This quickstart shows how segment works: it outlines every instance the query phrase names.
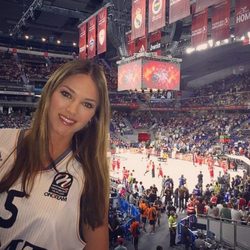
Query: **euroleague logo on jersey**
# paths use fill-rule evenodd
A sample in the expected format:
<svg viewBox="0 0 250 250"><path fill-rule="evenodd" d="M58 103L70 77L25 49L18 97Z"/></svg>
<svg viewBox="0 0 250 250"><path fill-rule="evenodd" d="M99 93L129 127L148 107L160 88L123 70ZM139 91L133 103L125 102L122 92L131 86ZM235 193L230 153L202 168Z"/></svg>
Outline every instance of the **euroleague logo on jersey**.
<svg viewBox="0 0 250 250"><path fill-rule="evenodd" d="M73 176L68 173L58 173L54 178L54 179L49 189L49 191L44 193L44 195L49 197L54 198L58 200L67 201L67 196L70 188L73 182Z"/></svg>

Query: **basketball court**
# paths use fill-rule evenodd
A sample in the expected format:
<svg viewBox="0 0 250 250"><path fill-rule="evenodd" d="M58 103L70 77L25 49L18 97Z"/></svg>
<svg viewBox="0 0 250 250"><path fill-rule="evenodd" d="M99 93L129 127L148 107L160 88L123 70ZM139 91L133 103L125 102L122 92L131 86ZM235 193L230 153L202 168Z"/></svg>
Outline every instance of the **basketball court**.
<svg viewBox="0 0 250 250"><path fill-rule="evenodd" d="M112 156L116 159L120 158L120 168L118 172L116 168L115 172L111 170L110 175L119 179L122 180L122 168L124 167L130 171L130 174L134 169L133 175L137 181L142 181L145 189L149 188L151 185L155 184L159 191L161 191L161 183L162 179L160 176L158 179L158 166L160 162L164 175L169 176L173 179L174 183L174 187L176 188L179 182L178 180L182 174L183 174L187 181L186 185L191 193L198 181L197 175L202 171L203 175L203 187L211 182L207 164L197 165L195 166L192 162L175 159L168 158L167 162L158 161L158 156L150 156L150 160L152 160L155 164L155 178L152 178L151 170L145 175L144 175L148 161L145 155L138 153L132 153L128 152L124 153L116 153L116 154ZM214 166L214 179L216 180L219 174L219 170L223 176L222 168ZM236 172L229 170L230 176L231 178L237 175L243 176L243 171L240 169Z"/></svg>

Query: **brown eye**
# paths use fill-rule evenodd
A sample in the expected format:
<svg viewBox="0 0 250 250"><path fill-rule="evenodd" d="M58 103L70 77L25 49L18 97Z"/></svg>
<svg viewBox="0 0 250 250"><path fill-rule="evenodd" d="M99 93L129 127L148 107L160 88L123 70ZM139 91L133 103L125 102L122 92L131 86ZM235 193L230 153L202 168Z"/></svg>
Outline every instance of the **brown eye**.
<svg viewBox="0 0 250 250"><path fill-rule="evenodd" d="M93 104L88 102L84 102L83 105L83 106L89 109L93 109L94 107L94 105Z"/></svg>
<svg viewBox="0 0 250 250"><path fill-rule="evenodd" d="M72 97L70 93L64 90L60 91L61 95L67 98L71 98Z"/></svg>

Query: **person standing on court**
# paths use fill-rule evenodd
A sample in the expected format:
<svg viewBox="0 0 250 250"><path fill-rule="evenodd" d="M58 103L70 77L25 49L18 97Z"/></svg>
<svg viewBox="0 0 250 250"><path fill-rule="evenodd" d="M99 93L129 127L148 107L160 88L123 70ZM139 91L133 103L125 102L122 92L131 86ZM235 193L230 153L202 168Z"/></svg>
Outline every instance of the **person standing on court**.
<svg viewBox="0 0 250 250"><path fill-rule="evenodd" d="M0 148L3 160L0 166L0 239L2 249L22 249L27 247L39 249L55 249L66 250L70 249L99 250L108 250L108 214L109 192L109 168L107 157L110 109L106 79L103 71L100 66L90 61L75 60L65 64L55 71L44 86L40 101L36 110L31 127L27 130L11 129L0 129Z"/></svg>
<svg viewBox="0 0 250 250"><path fill-rule="evenodd" d="M152 174L152 178L155 178L155 164L156 163L152 162L152 164L151 168L152 166L151 170Z"/></svg>

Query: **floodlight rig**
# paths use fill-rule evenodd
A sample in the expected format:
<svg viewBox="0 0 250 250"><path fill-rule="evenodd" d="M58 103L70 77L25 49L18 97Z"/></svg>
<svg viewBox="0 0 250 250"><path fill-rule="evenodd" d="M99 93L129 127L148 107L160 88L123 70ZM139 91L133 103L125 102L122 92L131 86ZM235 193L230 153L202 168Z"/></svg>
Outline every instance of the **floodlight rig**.
<svg viewBox="0 0 250 250"><path fill-rule="evenodd" d="M26 21L31 17L33 20L34 16L34 11L41 8L43 4L43 0L34 0L33 2L25 12L20 19L13 29L10 32L10 34L14 36L18 33L20 32L21 27L26 25Z"/></svg>

